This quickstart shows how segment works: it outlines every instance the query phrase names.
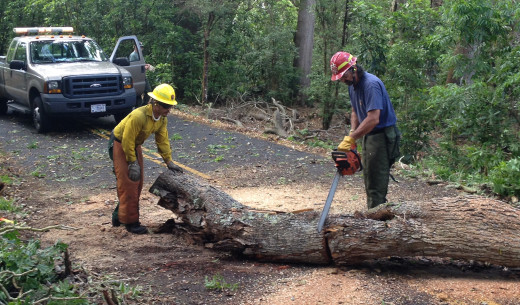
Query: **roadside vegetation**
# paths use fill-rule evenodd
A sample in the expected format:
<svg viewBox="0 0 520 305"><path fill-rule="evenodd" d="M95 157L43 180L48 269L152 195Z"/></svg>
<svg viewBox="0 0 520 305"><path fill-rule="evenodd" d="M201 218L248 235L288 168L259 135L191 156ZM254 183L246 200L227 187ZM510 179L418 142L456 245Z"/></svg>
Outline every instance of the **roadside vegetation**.
<svg viewBox="0 0 520 305"><path fill-rule="evenodd" d="M35 233L53 230L74 230L74 228L61 225L57 225L40 228L31 227L22 221L25 212L23 205L19 204L13 191L23 178L19 177L10 171L4 156L0 154L0 219L0 305L45 304L97 304L104 299L107 304L126 304L132 300L138 300L141 293L141 287L128 285L123 281L91 275L80 266L70 261L67 244L57 241L53 245L44 246Z"/></svg>

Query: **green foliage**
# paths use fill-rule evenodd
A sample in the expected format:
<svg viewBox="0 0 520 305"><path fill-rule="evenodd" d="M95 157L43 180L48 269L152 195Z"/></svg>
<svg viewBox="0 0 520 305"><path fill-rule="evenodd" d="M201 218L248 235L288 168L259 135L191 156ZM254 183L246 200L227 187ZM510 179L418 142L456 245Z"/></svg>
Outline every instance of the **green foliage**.
<svg viewBox="0 0 520 305"><path fill-rule="evenodd" d="M127 299L134 300L138 300L142 293L143 288L139 285L135 286L131 286L122 282L114 282L111 286L115 286L115 290L119 291L116 295L117 300L122 304L126 304L127 303Z"/></svg>
<svg viewBox="0 0 520 305"><path fill-rule="evenodd" d="M20 208L16 205L14 203L14 199L6 199L5 197L1 196L0 199L0 211L16 212L20 210Z"/></svg>
<svg viewBox="0 0 520 305"><path fill-rule="evenodd" d="M213 155L217 154L220 151L225 151L230 150L230 149L235 147L234 145L230 145L216 144L217 145L209 144L207 148L208 152Z"/></svg>
<svg viewBox="0 0 520 305"><path fill-rule="evenodd" d="M520 196L520 158L515 158L508 161L502 161L495 167L491 171L489 176L493 186L493 191L499 194L506 196Z"/></svg>
<svg viewBox="0 0 520 305"><path fill-rule="evenodd" d="M213 162L220 162L224 160L224 156L220 155L216 157L213 159Z"/></svg>
<svg viewBox="0 0 520 305"><path fill-rule="evenodd" d="M0 301L4 303L11 301L9 304L31 304L44 298L52 299L46 304L89 304L86 300L79 298L74 286L68 282L59 280L55 272L54 263L57 260L61 260L63 254L68 246L59 242L47 248L41 248L40 241L36 240L22 241L17 234L4 234L0 239L0 283L11 295L7 296L4 292L0 292ZM59 298L66 298L74 298L66 301L59 301ZM19 292L24 295L18 295Z"/></svg>
<svg viewBox="0 0 520 305"><path fill-rule="evenodd" d="M312 147L319 147L331 150L335 149L337 147L338 143L333 143L329 141L313 140L309 140L308 142L307 140L307 145L311 146Z"/></svg>
<svg viewBox="0 0 520 305"><path fill-rule="evenodd" d="M340 49L358 55L358 61L364 68L382 79L389 93L398 117L398 124L403 134L401 151L405 162L421 162L421 157L440 172L439 176L487 182L489 178L498 181L496 168L520 157L520 49L518 41L520 9L516 0L445 0L439 8L432 8L429 0L398 1L397 10L391 10L391 1L376 0L350 1L320 0L315 5L314 47L310 86L306 91L309 103L321 110L323 128L328 130L334 114L343 113L350 110L347 86L330 82L329 58ZM136 34L145 45L144 54L147 62L155 66L157 70L146 74L153 86L164 82L174 84L181 109L183 105L200 102L204 61L203 46L208 46L208 100L215 105L237 101L258 99L268 101L274 98L287 105L293 104L298 92L298 72L292 67L297 53L293 40L297 24L299 2L290 0L246 1L219 0L211 2L200 0L189 1L145 0L128 1L102 0L11 0L0 2L0 53L4 56L15 26L73 26L78 34L84 34L96 39L108 55L119 36ZM504 180L504 187L514 192L514 188ZM43 177L38 168L32 175ZM329 146L318 142L310 145ZM30 148L37 148L37 143L32 143Z"/></svg>
<svg viewBox="0 0 520 305"><path fill-rule="evenodd" d="M324 76L321 74L310 73L311 85L310 87L306 92L310 99L318 102L321 106L321 115L323 120L322 129L328 129L332 120L333 115L338 112L346 113L346 109L350 109L350 103L348 97L348 87L340 83L331 84L330 76Z"/></svg>
<svg viewBox="0 0 520 305"><path fill-rule="evenodd" d="M443 67L453 72L453 77L461 83L471 84L474 78L486 77L493 63L493 53L503 51L496 48L498 43L506 37L511 28L511 6L511 1L501 1L497 2L492 0L451 0L445 2L441 8L441 14L442 26L437 27L438 34L435 35L441 47L447 51L439 58L444 63Z"/></svg>
<svg viewBox="0 0 520 305"><path fill-rule="evenodd" d="M293 32L296 25L297 15L297 8L289 1L274 1L252 1L249 5L245 3L238 8L237 14L233 20L233 27L227 27L225 32L218 32L222 38L216 41L220 45L213 47L219 49L218 54L222 54L223 65L220 69L222 73L218 74L214 81L222 80L220 87L231 93L248 93L266 100L274 98L288 104L294 90L294 85L297 74L293 66L293 62L296 52L293 42ZM229 48L230 44L235 44L235 48Z"/></svg>
<svg viewBox="0 0 520 305"><path fill-rule="evenodd" d="M366 70L377 75L381 75L385 73L387 60L386 56L390 39L389 31L387 29L387 21L384 12L389 8L384 8L376 3L368 3L365 1L354 1L352 5L352 18L356 20L350 27L352 38L347 45L347 49L353 54L357 55L360 63Z"/></svg>
<svg viewBox="0 0 520 305"><path fill-rule="evenodd" d="M39 167L37 168L33 171L30 174L35 177L39 178L43 178L47 175L46 174L41 172L43 168Z"/></svg>
<svg viewBox="0 0 520 305"><path fill-rule="evenodd" d="M38 148L38 143L37 141L33 141L27 145L27 148L30 149L34 149Z"/></svg>
<svg viewBox="0 0 520 305"><path fill-rule="evenodd" d="M414 0L409 2L391 15L388 21L389 27L394 28L395 34L392 38L393 42L390 46L387 55L388 68L386 74L381 76L387 87L398 116L398 125L403 135L401 151L404 157L403 162L409 162L415 160L418 153L428 148L430 140L430 133L432 129L431 118L432 113L427 107L428 96L427 87L436 69L435 59L439 54L438 48L430 42L429 38L440 21L437 12L430 8L430 1Z"/></svg>
<svg viewBox="0 0 520 305"><path fill-rule="evenodd" d="M232 284L227 283L222 275L218 274L215 274L210 280L207 275L206 277L205 275L205 282L204 284L206 289L211 290L220 290L231 289L229 290L234 291L239 288L239 284L238 283Z"/></svg>
<svg viewBox="0 0 520 305"><path fill-rule="evenodd" d="M173 141L178 141L183 139L182 135L178 134L180 133L176 133L174 134L169 138Z"/></svg>
<svg viewBox="0 0 520 305"><path fill-rule="evenodd" d="M13 183L13 179L11 178L7 175L0 175L0 182L1 182L8 185Z"/></svg>

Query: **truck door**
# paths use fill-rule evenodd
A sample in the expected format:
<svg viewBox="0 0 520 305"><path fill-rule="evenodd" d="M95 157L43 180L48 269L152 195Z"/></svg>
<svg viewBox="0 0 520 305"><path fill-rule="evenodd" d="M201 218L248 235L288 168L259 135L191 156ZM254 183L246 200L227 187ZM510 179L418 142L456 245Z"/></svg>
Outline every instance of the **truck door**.
<svg viewBox="0 0 520 305"><path fill-rule="evenodd" d="M23 61L27 65L27 42L20 42L17 46L13 56L6 59L6 64L7 66L5 72L8 75L5 75L5 88L8 95L13 99L20 102L27 100L27 74L26 70L21 69L17 70L7 68L11 62L11 61L16 60Z"/></svg>
<svg viewBox="0 0 520 305"><path fill-rule="evenodd" d="M132 35L133 36L126 36L119 38L114 49L110 58L110 61L113 62L117 58L126 58L130 62L130 66L124 66L123 68L130 72L132 76L134 84L134 87L138 96L142 95L145 89L146 71L145 66L145 62L139 42L136 36Z"/></svg>

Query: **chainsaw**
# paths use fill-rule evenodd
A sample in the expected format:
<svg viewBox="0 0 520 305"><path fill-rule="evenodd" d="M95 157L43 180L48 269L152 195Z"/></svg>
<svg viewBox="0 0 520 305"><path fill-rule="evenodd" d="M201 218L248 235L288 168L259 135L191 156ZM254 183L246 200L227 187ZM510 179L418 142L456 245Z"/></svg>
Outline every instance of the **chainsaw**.
<svg viewBox="0 0 520 305"><path fill-rule="evenodd" d="M355 174L357 172L362 170L362 166L361 159L355 147L349 151L345 152L336 150L331 153L337 170L335 175L330 189L322 212L320 218L318 225L318 233L320 233L322 229L328 214L340 177L342 176Z"/></svg>

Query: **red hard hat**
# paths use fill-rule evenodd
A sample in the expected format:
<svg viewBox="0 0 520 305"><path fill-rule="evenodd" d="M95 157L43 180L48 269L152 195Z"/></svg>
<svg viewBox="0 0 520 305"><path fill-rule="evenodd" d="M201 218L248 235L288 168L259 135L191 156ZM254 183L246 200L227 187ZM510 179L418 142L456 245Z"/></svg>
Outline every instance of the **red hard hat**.
<svg viewBox="0 0 520 305"><path fill-rule="evenodd" d="M341 78L346 71L351 67L356 64L357 58L349 53L340 51L333 55L330 61L330 65L332 73L331 81L335 81Z"/></svg>

